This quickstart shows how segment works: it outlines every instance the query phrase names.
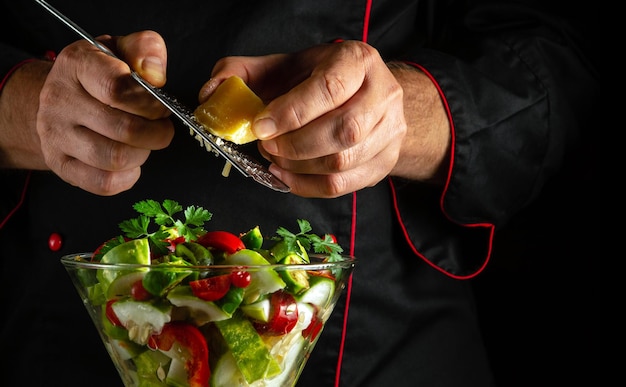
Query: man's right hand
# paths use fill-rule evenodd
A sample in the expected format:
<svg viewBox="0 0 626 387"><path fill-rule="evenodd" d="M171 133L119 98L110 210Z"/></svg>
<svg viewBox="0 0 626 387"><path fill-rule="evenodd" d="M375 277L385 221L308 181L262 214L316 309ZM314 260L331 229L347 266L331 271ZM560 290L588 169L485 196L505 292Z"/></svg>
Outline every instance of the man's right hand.
<svg viewBox="0 0 626 387"><path fill-rule="evenodd" d="M113 195L131 188L139 178L141 167L152 151L167 147L173 138L174 128L168 117L170 112L131 78L128 63L145 79L156 87L164 86L167 56L165 44L156 32L144 31L121 37L102 36L97 39L112 49L125 63L104 53L86 41L77 41L62 50L52 65L37 61L24 65L10 79L0 95L0 122L5 140L0 140L1 162L3 167L27 169L49 169L71 184L98 195Z"/></svg>

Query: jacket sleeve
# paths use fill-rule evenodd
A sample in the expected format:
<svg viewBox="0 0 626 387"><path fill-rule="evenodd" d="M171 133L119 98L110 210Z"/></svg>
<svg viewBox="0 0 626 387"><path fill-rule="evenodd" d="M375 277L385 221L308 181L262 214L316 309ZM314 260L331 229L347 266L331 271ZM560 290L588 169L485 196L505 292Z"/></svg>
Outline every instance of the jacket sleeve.
<svg viewBox="0 0 626 387"><path fill-rule="evenodd" d="M12 216L19 208L23 200L30 175L30 171L6 170L0 169L0 200L0 233L4 226L8 224ZM15 69L32 59L33 56L23 51L14 48L2 42L0 37L0 96L7 80Z"/></svg>
<svg viewBox="0 0 626 387"><path fill-rule="evenodd" d="M587 55L586 37L573 28L574 19L558 18L546 8L541 10L515 5L495 3L475 5L450 18L459 17L455 22L434 29L426 47L414 48L403 59L425 71L437 86L447 109L452 131L451 155L447 181L443 189L429 196L430 205L439 209L432 222L425 224L417 219L423 215L420 197L424 188L418 184L392 179L396 210L408 241L414 251L432 265L452 276L469 277L478 273L488 262L495 229L506 225L509 220L536 199L546 184L582 144L599 92L598 76Z"/></svg>

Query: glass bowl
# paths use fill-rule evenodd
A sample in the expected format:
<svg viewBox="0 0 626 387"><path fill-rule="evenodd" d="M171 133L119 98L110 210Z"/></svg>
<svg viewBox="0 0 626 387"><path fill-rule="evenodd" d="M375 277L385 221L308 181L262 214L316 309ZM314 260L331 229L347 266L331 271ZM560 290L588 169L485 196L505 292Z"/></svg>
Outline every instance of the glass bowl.
<svg viewBox="0 0 626 387"><path fill-rule="evenodd" d="M196 266L121 264L91 262L91 252L63 256L61 260L78 292L125 386L294 386L318 338L354 268L355 260L347 255L329 263L325 255L311 254L309 264L271 264L255 265L254 261L246 258L240 261L247 264ZM151 283L153 287L162 285L159 295L149 294L137 283Z"/></svg>

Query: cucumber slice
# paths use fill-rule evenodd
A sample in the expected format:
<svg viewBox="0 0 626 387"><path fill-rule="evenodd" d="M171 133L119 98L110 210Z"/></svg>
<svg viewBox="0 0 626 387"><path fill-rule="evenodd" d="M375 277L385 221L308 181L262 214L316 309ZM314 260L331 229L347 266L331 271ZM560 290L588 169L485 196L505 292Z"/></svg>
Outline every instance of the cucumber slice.
<svg viewBox="0 0 626 387"><path fill-rule="evenodd" d="M238 386L245 387L249 386L242 374L237 366L235 359L230 351L228 351L223 355L221 356L211 374L211 386Z"/></svg>
<svg viewBox="0 0 626 387"><path fill-rule="evenodd" d="M134 264L150 264L150 251L148 239L144 238L140 239L134 239L116 246L110 250L102 257L101 262L115 264L121 263ZM128 271L113 269L99 269L96 276L100 283L104 294L107 294L109 285L119 276L128 273Z"/></svg>
<svg viewBox="0 0 626 387"><path fill-rule="evenodd" d="M169 357L159 351L146 350L133 359L136 367L139 386L162 386L168 372L170 366L171 360Z"/></svg>
<svg viewBox="0 0 626 387"><path fill-rule="evenodd" d="M165 381L168 386L185 387L189 385L187 369L185 367L185 363L173 357L172 357L170 366Z"/></svg>
<svg viewBox="0 0 626 387"><path fill-rule="evenodd" d="M175 288L168 293L167 298L174 306L181 308L186 308L190 317L196 326L201 326L209 322L223 320L232 317L217 305L214 302L202 300L194 295L190 287L181 285Z"/></svg>
<svg viewBox="0 0 626 387"><path fill-rule="evenodd" d="M133 342L125 340L111 339L110 342L111 348L115 351L116 355L122 360L127 360L136 357L140 355L145 351L145 347L137 344Z"/></svg>
<svg viewBox="0 0 626 387"><path fill-rule="evenodd" d="M139 344L145 345L151 335L160 333L165 323L170 322L171 318L171 306L157 306L151 303L135 301L131 299L116 301L111 306L115 314L124 327L128 330L129 339Z"/></svg>
<svg viewBox="0 0 626 387"><path fill-rule="evenodd" d="M311 275L309 278L309 289L304 292L300 295L296 297L297 301L304 303L309 303L317 306L325 310L331 301L335 293L335 281L331 278L321 276Z"/></svg>
<svg viewBox="0 0 626 387"><path fill-rule="evenodd" d="M106 296L108 300L116 298L121 298L125 296L129 296L131 293L131 288L134 283L143 279L147 271L136 271L134 272L130 272L126 274L123 274L115 278L108 287Z"/></svg>
<svg viewBox="0 0 626 387"><path fill-rule="evenodd" d="M292 269L290 270L278 270L279 274L286 284L287 290L293 294L296 295L309 288L309 276L305 270ZM288 265L297 264L302 264L307 263L301 256L295 253L290 253L282 259L279 263Z"/></svg>
<svg viewBox="0 0 626 387"><path fill-rule="evenodd" d="M269 322L270 306L270 300L267 298L265 298L250 304L241 306L240 308L244 314L258 321L263 322Z"/></svg>

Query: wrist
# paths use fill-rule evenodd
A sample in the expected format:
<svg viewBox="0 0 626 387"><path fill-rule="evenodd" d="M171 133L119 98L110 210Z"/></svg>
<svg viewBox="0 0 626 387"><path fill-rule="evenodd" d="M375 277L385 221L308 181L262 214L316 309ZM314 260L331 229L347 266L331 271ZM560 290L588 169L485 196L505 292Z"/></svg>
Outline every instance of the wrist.
<svg viewBox="0 0 626 387"><path fill-rule="evenodd" d="M27 60L18 64L4 77L0 91L0 168L25 169L47 169L42 154L38 135L36 129L37 112L39 103L39 94L48 73L52 65L51 61L35 60Z"/></svg>
<svg viewBox="0 0 626 387"><path fill-rule="evenodd" d="M407 133L403 144L398 162L392 171L390 175L409 179L443 185L447 179L450 159L451 127L446 110L438 90L432 79L418 67L403 62L395 61L386 63L390 70L403 89L404 97L404 112L407 125Z"/></svg>

